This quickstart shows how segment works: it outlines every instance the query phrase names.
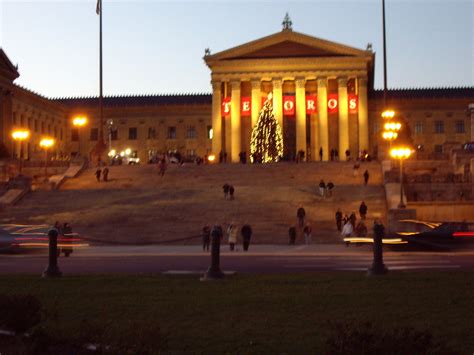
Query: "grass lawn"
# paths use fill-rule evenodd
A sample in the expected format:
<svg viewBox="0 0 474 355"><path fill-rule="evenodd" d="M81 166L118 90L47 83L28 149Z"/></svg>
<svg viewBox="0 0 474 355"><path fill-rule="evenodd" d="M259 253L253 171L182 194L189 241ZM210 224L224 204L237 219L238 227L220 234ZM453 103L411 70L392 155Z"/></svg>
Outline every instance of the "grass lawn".
<svg viewBox="0 0 474 355"><path fill-rule="evenodd" d="M171 352L292 353L320 353L324 351L326 339L332 332L329 322L364 324L370 322L385 331L407 326L422 331L429 331L434 337L460 353L472 354L474 350L474 274L461 272L427 272L393 273L381 278L368 278L362 273L321 273L290 275L237 275L220 282L199 282L196 276L128 275L106 275L102 276L76 275L53 280L40 278L36 275L0 275L0 294L32 294L37 296L49 312L58 316L47 320L47 327L66 334L76 334L87 320L96 327L105 327L112 333L126 337L130 329L138 327L159 328L161 335L166 341L166 350Z"/></svg>

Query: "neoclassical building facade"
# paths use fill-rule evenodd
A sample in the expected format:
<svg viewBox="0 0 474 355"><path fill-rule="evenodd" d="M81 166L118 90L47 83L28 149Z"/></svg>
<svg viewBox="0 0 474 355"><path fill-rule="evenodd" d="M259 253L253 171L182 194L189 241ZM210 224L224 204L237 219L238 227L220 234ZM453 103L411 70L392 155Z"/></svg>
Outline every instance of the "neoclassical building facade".
<svg viewBox="0 0 474 355"><path fill-rule="evenodd" d="M204 59L211 70L212 88L212 124L214 136L212 146L214 152L225 151L229 153L233 162L238 162L240 151L249 151L251 129L256 124L263 99L272 91L274 115L283 131L285 154L288 158L295 155L297 151L302 151L310 157L316 157L322 147L324 161L329 159L329 149L337 149L341 152L369 150L368 89L373 85L374 53L370 50L361 50L308 36L285 28L282 32L212 55L208 52Z"/></svg>
<svg viewBox="0 0 474 355"><path fill-rule="evenodd" d="M319 152L322 147L323 160L329 160L331 150L337 149L342 159L347 148L354 155L364 150L375 154L381 144L382 112L388 106L396 111L397 117L407 128L420 158L439 158L446 154L446 147L474 141L474 87L458 88L411 89L388 90L387 104L384 103L382 91L373 89L375 54L370 47L363 50L323 40L293 31L287 26L281 32L214 54L207 50L203 59L211 72L212 94L148 95L104 97L105 139L110 149L118 151L129 149L144 162L161 153L173 151L189 158L224 152L233 163L238 161L240 152L250 152L250 136L264 101L272 92L273 112L283 132L284 158L292 159L298 151L303 151L308 161L319 160ZM98 97L50 99L14 84L20 73L0 47L0 140L13 156L20 156L19 146L11 139L11 131L15 128L30 129L31 135L22 152L25 159L43 158L38 143L43 136L55 137L57 143L54 149L57 157L89 154L99 138L99 102ZM78 130L72 126L72 119L79 115L88 117L88 125Z"/></svg>

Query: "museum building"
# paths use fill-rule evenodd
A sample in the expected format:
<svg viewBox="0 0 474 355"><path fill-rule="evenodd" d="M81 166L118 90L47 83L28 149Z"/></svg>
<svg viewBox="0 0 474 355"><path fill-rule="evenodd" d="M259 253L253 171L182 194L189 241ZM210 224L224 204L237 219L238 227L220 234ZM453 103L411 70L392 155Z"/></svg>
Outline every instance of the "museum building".
<svg viewBox="0 0 474 355"><path fill-rule="evenodd" d="M273 113L283 133L284 159L293 159L298 151L304 151L307 160L319 160L319 152L322 147L323 160L329 160L329 151L337 149L342 159L346 150L350 150L354 155L363 150L376 154L381 143L382 111L387 108L395 110L397 119L405 125L420 158L442 158L446 152L446 147L474 141L474 87L458 88L404 89L389 90L385 106L382 91L373 89L375 54L369 44L366 49L358 49L295 32L287 23L282 31L230 49L213 54L207 49L203 58L211 73L212 94L112 96L104 98L105 143L118 152L129 149L144 162L161 153L178 152L186 158L226 152L230 161L239 162L239 152L250 152L250 137L264 102L272 93ZM0 48L0 110L1 142L18 157L21 151L11 137L12 128L29 128L31 135L23 152L24 158L33 159L40 154L39 140L46 135L56 138L55 150L58 157L90 153L99 138L99 102L98 97L49 99L14 84L20 73ZM79 130L72 126L72 119L79 115L88 117L89 124Z"/></svg>

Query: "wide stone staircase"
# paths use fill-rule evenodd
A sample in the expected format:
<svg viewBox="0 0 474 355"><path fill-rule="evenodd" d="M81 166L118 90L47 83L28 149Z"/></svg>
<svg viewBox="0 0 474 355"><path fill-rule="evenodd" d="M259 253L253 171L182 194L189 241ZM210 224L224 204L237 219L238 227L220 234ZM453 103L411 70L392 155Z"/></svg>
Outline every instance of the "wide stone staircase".
<svg viewBox="0 0 474 355"><path fill-rule="evenodd" d="M25 197L21 203L9 210L8 216L4 215L2 219L18 223L53 223L57 220L71 223L77 232L98 240L127 243L152 243L197 236L204 225L227 224L232 222L240 226L245 223L251 224L254 232L253 241L257 243L286 243L288 239L288 228L297 223L296 212L299 207L305 208L307 222L313 227L313 241L324 243L339 242L340 238L335 226L335 213L338 207L345 213L357 212L362 200L368 205L368 229L374 218L386 219L386 205L380 164L375 162L361 164L357 176L353 174L353 162L325 162L321 163L282 163L271 165L242 165L238 164L204 165L185 164L184 166L170 165L164 177L159 177L156 165L128 166L110 166L109 182L97 182L94 175L95 169L87 169L77 178L65 182L59 191L35 191ZM335 185L331 197L320 197L318 186L321 179ZM226 183L235 186L235 200L225 200L221 188ZM366 169L370 175L369 184L364 187L363 174ZM200 238L195 238L190 243L198 243Z"/></svg>

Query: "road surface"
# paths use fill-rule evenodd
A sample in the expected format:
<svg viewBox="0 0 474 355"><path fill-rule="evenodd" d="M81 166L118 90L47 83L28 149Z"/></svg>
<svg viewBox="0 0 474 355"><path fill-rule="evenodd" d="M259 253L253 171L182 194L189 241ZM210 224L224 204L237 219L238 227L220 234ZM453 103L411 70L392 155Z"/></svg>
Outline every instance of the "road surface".
<svg viewBox="0 0 474 355"><path fill-rule="evenodd" d="M272 245L252 245L249 252L242 251L230 252L225 244L221 253L221 268L225 271L232 271L240 273L289 273L315 271L358 271L365 272L372 262L372 250L367 246L322 245L296 246ZM75 251L69 259L62 256L58 259L60 269L66 274L89 273L203 273L210 264L210 254L201 250L200 246L192 245L188 246L93 246ZM384 261L389 270L467 270L474 271L474 248L453 252L404 252L384 251ZM14 255L0 254L0 273L41 273L46 267L48 260L46 251Z"/></svg>

